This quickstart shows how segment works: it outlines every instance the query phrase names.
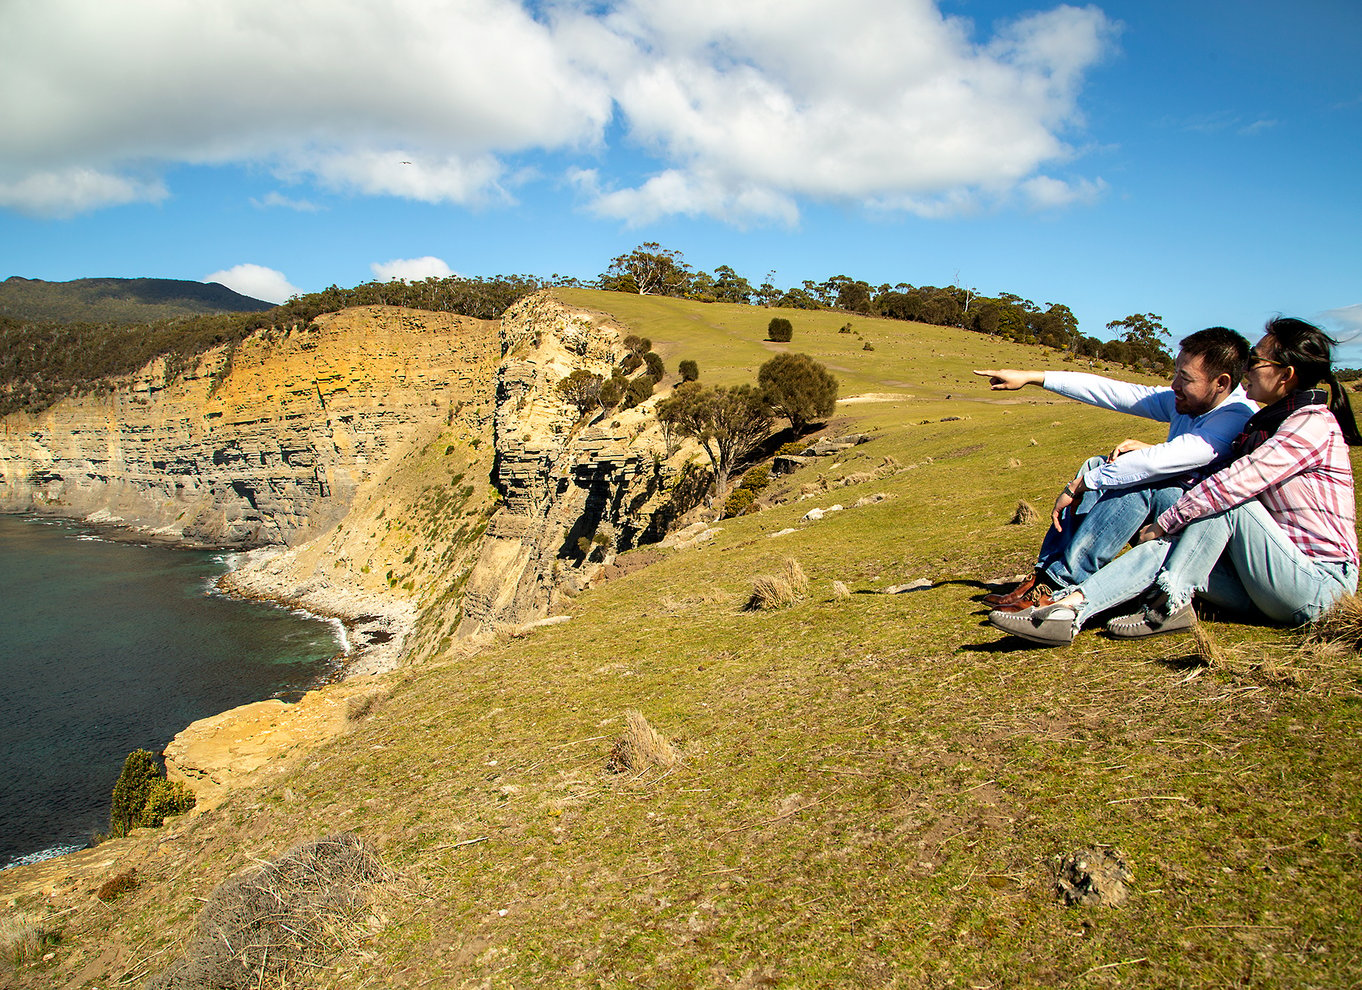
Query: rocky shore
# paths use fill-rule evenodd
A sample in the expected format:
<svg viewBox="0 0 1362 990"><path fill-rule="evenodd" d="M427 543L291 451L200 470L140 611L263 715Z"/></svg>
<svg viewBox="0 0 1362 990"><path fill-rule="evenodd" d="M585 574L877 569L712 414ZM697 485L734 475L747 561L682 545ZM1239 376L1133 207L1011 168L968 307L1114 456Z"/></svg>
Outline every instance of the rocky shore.
<svg viewBox="0 0 1362 990"><path fill-rule="evenodd" d="M414 625L417 610L413 604L385 596L337 587L315 576L298 583L290 571L296 552L279 547L266 547L233 554L228 558L229 569L218 581L219 589L229 595L300 608L313 614L338 620L343 625L347 642L342 664L343 678L386 673L397 668Z"/></svg>

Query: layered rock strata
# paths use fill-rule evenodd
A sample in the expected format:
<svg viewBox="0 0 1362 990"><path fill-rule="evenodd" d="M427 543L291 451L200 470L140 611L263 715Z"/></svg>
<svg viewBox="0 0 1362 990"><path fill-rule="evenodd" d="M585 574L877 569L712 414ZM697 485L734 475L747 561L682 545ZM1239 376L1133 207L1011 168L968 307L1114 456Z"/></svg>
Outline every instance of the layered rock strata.
<svg viewBox="0 0 1362 990"><path fill-rule="evenodd" d="M256 335L235 346L210 352L179 376L171 375L163 359L149 364L124 387L105 395L66 400L37 415L12 414L0 426L0 510L42 512L123 525L187 545L234 547L295 544L330 528L344 517L358 488L395 455L453 420L456 410L485 390L495 348L490 323L451 316L372 307L321 317L305 329Z"/></svg>
<svg viewBox="0 0 1362 990"><path fill-rule="evenodd" d="M556 392L556 385L574 370L583 369L606 378L622 353L623 330L601 315L567 309L546 295L525 299L506 314L501 326L502 361L498 369L495 429L497 459L493 479L503 503L491 521L465 593L463 633L498 625L528 622L554 610L560 597L578 590L589 580L593 558L633 548L641 541L659 539L667 522L681 511L670 488L679 471L670 461L654 413L655 397L632 409L589 413L584 421ZM583 543L599 550L583 553Z"/></svg>

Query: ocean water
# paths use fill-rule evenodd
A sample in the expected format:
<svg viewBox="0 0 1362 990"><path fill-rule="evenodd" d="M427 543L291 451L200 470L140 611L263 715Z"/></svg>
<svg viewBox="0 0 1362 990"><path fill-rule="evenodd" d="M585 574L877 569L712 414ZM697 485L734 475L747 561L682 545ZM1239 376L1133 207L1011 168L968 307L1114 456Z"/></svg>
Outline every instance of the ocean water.
<svg viewBox="0 0 1362 990"><path fill-rule="evenodd" d="M242 704L273 697L292 699L334 674L343 636L338 624L279 607L229 599L212 591L212 581L227 567L225 555L111 542L78 525L0 515L0 869L83 847L95 832L106 828L110 796L126 754L139 747L159 753L181 729L196 720Z"/></svg>

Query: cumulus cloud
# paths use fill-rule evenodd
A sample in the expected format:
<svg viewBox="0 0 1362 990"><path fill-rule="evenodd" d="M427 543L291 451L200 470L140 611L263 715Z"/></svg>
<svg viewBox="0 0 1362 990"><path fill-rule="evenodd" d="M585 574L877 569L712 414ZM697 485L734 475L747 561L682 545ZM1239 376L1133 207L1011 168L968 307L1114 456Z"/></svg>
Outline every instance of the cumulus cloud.
<svg viewBox="0 0 1362 990"><path fill-rule="evenodd" d="M786 221L795 198L858 201L931 215L968 210L977 200L996 200L1044 166L1073 155L1059 134L1081 122L1076 100L1082 76L1106 51L1115 28L1098 9L1065 7L1020 18L984 45L972 41L969 23L942 15L932 3L891 0L844 0L833 19L819 0L762 0L736 5L727 0L633 0L602 17L586 14L560 21L560 34L605 73L630 135L670 165L631 189L603 189L593 208L610 215L659 209L748 219L756 210Z"/></svg>
<svg viewBox="0 0 1362 990"><path fill-rule="evenodd" d="M229 0L204 6L173 0L128 0L116 5L91 5L85 0L50 0L7 6L0 42L0 118L7 122L0 172L13 200L23 197L29 177L76 166L108 170L123 162L264 165L344 191L456 202L502 195L488 186L499 174L488 155L584 147L597 140L611 114L610 96L596 75L577 66L544 25L513 0L398 0L383 4L326 0ZM415 170L398 170L401 160L414 161ZM30 197L35 213L44 201ZM92 195L84 208L101 205Z"/></svg>
<svg viewBox="0 0 1362 990"><path fill-rule="evenodd" d="M636 224L668 214L717 216L735 223L796 222L800 200L839 201L940 216L1009 200L1058 206L1085 201L1101 181L1084 177L1059 186L1043 172L1075 155L1065 135L1082 125L1079 100L1084 76L1107 52L1118 27L1095 7L1060 6L1018 18L982 38L969 20L943 15L933 0L843 0L833 16L824 0L555 0L394 0L386 5L328 0L227 0L204 7L175 0L133 0L93 8L84 0L49 0L8 10L0 47L0 114L8 123L0 164L0 203L42 214L155 197L159 187L90 187L82 197L42 196L37 177L79 168L113 178L138 167L201 164L264 166L286 181L335 193L478 206L511 203L516 184L535 179L517 157L558 155L557 169L581 179L575 156L592 155L597 173L594 183L576 183L590 211ZM643 150L654 162L642 175L616 171L620 149Z"/></svg>
<svg viewBox="0 0 1362 990"><path fill-rule="evenodd" d="M387 281L398 279L409 281L420 281L429 277L442 278L450 277L456 274L444 260L430 255L418 258L406 259L395 259L385 262L376 262L371 264L371 269L380 280Z"/></svg>
<svg viewBox="0 0 1362 990"><path fill-rule="evenodd" d="M216 282L246 296L278 304L295 295L299 295L301 290L291 285L282 272L255 264L245 263L204 276L202 281L207 283Z"/></svg>
<svg viewBox="0 0 1362 990"><path fill-rule="evenodd" d="M1068 182L1047 176L1037 176L1020 184L1019 191L1032 208L1040 210L1063 208L1078 203L1091 203L1100 198L1108 186L1102 179L1090 180L1084 179Z"/></svg>

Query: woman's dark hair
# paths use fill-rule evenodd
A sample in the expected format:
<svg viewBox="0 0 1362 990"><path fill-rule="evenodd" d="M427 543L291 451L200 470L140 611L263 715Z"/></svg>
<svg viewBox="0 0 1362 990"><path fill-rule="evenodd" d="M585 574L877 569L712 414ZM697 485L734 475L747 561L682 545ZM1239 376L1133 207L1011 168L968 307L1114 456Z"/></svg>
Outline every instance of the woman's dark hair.
<svg viewBox="0 0 1362 990"><path fill-rule="evenodd" d="M1275 343L1274 359L1284 366L1289 366L1295 370L1298 388L1311 389L1327 383L1331 391L1329 408L1336 418L1346 442L1350 445L1362 445L1362 438L1345 392L1333 371L1331 346L1338 343L1317 326L1295 318L1277 317L1267 323L1265 330Z"/></svg>

